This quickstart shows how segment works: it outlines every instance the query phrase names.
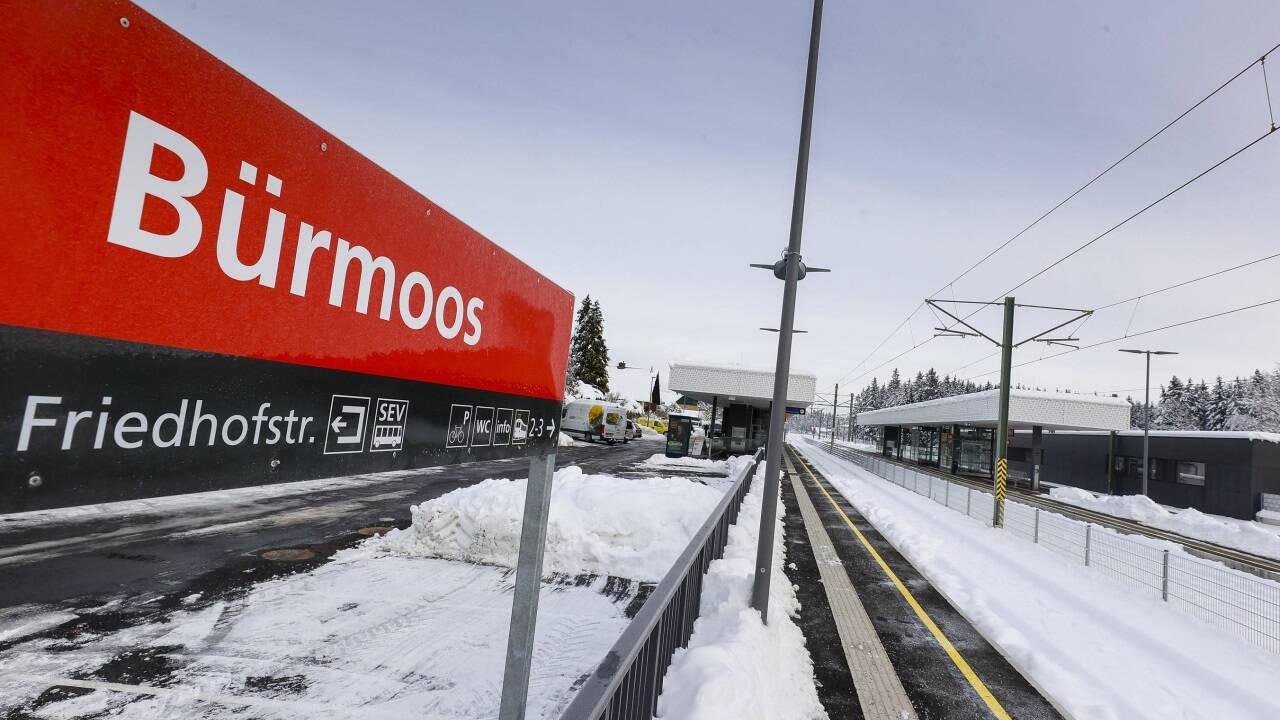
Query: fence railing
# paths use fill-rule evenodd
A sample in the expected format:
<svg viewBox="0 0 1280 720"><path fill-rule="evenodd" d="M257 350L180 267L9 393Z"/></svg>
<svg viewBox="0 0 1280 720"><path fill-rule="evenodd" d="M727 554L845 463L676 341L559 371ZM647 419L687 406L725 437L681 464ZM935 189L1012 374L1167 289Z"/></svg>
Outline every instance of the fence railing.
<svg viewBox="0 0 1280 720"><path fill-rule="evenodd" d="M761 448L743 470L699 530L596 669L587 679L572 702L561 715L561 720L650 720L654 715L663 680L675 650L688 644L699 611L704 576L711 562L723 556L730 528L736 521L743 499L749 491L756 468L765 453Z"/></svg>
<svg viewBox="0 0 1280 720"><path fill-rule="evenodd" d="M1163 541L1119 533L1114 530L1008 499L1006 504L1004 529L1133 588L1267 650L1280 653L1280 584L1176 551L1171 553ZM835 454L888 481L991 525L994 501L992 494L896 463L836 447ZM810 442L811 446L831 453L830 443Z"/></svg>

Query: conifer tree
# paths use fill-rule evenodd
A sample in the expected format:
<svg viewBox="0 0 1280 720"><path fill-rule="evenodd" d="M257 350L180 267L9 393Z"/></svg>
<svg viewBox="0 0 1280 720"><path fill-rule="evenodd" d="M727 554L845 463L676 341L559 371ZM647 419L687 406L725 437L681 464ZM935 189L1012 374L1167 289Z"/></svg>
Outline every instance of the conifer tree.
<svg viewBox="0 0 1280 720"><path fill-rule="evenodd" d="M587 324L588 318L591 312L592 302L588 294L580 304L575 320L573 333L571 339L569 353L569 358L566 370L566 389L571 392L575 390L580 377L580 370L585 350L585 342L583 327Z"/></svg>
<svg viewBox="0 0 1280 720"><path fill-rule="evenodd" d="M609 356L603 333L603 317L598 301L593 301L587 296L579 313L579 325L574 338L573 359L577 379L594 387L602 393L609 392L608 373Z"/></svg>

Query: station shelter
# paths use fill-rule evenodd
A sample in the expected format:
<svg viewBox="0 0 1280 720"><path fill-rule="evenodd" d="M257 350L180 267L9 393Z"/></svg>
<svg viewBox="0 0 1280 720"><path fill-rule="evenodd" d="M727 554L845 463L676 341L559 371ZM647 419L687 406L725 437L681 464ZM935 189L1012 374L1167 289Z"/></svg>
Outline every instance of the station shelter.
<svg viewBox="0 0 1280 720"><path fill-rule="evenodd" d="M707 430L712 455L751 454L764 445L767 438L775 375L774 371L733 365L718 365L675 361L669 366L668 389L683 396L712 406ZM816 391L817 377L812 373L793 371L789 374L786 412L804 412L813 404Z"/></svg>
<svg viewBox="0 0 1280 720"><path fill-rule="evenodd" d="M995 435L998 425L999 389L915 403L859 413L854 420L859 427L872 428L878 451L885 456L939 468L955 474L993 477L994 467ZM1110 397L1022 390L1012 390L1009 399L1010 477L1038 488L1044 459L1043 431L1086 430L1116 431L1129 429L1131 406L1126 400ZM1013 447L1012 436L1015 431L1030 431L1030 447Z"/></svg>

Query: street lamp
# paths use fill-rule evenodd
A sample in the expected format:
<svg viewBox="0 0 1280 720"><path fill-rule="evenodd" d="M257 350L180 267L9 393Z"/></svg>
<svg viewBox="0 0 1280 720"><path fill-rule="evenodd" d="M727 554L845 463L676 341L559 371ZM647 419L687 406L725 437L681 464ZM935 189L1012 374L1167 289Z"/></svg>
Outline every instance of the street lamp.
<svg viewBox="0 0 1280 720"><path fill-rule="evenodd" d="M1174 355L1179 353L1173 351L1124 349L1119 349L1120 352L1135 354L1142 354L1146 356L1146 379L1144 391L1144 425L1143 448L1142 479L1142 494L1148 497L1149 465L1150 397L1150 359L1152 355Z"/></svg>
<svg viewBox="0 0 1280 720"><path fill-rule="evenodd" d="M765 458L765 490L762 502L755 573L752 591L752 607L760 613L762 622L767 624L778 494L780 485L781 446L784 436L783 423L787 398L797 285L801 275L822 270L818 268L806 268L801 260L801 246L818 57L823 0L814 0L805 85L789 238L787 247L781 258L773 264L763 266L784 282L773 391Z"/></svg>

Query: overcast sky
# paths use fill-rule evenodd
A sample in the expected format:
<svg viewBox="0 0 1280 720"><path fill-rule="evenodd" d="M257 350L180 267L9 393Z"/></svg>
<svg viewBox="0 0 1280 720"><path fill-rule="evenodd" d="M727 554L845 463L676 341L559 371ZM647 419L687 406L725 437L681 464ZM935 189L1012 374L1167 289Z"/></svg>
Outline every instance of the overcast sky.
<svg viewBox="0 0 1280 720"><path fill-rule="evenodd" d="M782 284L746 264L776 260L787 241L810 11L804 2L484 3L175 2L143 0L143 6L573 293L600 299L612 360L662 370L675 358L773 367L777 338L756 328L777 325ZM917 304L1280 40L1280 4L1273 1L972 2L828 2L824 24L803 250L806 262L835 269L801 283L793 364L819 374L819 389L861 387L875 366L931 336L935 318L925 309L862 367L855 368ZM1019 302L1092 308L1280 251L1280 132L1016 292ZM1256 68L940 297L987 301L1264 133L1270 126L1262 77ZM1080 391L1142 391L1141 359L1114 351L1131 345L1182 352L1156 361L1154 376L1230 377L1280 362L1279 304L1036 363L1015 371L1015 382ZM1279 259L1174 291L1097 313L1078 334L1085 344L1280 297ZM893 365L910 374L931 367L969 377L997 369L986 341L939 338L874 373L884 381ZM1028 310L1018 315L1018 337L1051 327L1060 315ZM645 395L646 372L613 372L614 385L632 397ZM999 331L997 311L973 319L992 335ZM1015 362L1037 359L1045 348L1033 344L1017 351ZM1270 80L1280 105L1279 51Z"/></svg>

